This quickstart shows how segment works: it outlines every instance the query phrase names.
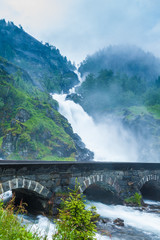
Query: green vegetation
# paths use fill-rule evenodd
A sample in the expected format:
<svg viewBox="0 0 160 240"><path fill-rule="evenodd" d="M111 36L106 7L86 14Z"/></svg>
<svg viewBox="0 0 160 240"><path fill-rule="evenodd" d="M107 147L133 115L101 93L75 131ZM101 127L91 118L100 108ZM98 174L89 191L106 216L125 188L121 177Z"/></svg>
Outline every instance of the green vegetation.
<svg viewBox="0 0 160 240"><path fill-rule="evenodd" d="M147 109L156 119L160 119L160 105L156 105L152 106L148 106Z"/></svg>
<svg viewBox="0 0 160 240"><path fill-rule="evenodd" d="M80 192L79 194L79 184L76 184L75 189L70 191L68 198L62 202L63 204L62 203L63 208L59 211L59 216L57 220L56 221L56 226L57 232L54 236L53 239L57 240L61 239L66 240L70 239L71 240L76 240L74 239L82 240L86 239L90 240L95 239L96 226L95 224L96 220L99 215L96 214L96 210L94 206L90 209L86 209L86 206L84 198Z"/></svg>
<svg viewBox="0 0 160 240"><path fill-rule="evenodd" d="M71 154L71 157L58 157L53 155L49 155L42 158L41 160L48 161L75 161L75 157L73 153L73 157Z"/></svg>
<svg viewBox="0 0 160 240"><path fill-rule="evenodd" d="M76 185L74 190L70 189L70 193L59 193L62 198L61 210L59 210L59 215L56 221L55 220L56 226L56 233L52 237L53 240L61 240L59 239L68 240L76 240L74 239L83 240L91 240L95 239L95 233L97 232L96 227L96 222L99 216L96 212L96 208L93 206L87 209L85 202L84 197L79 191L79 185L76 181ZM17 209L14 205L15 198L13 198L5 207L0 200L0 239L3 240L45 240L47 236L41 237L37 235L40 235L40 230L37 230L37 233L33 233L24 225L23 221L23 217L18 217L19 214L25 214L26 212L25 207L25 203L21 202Z"/></svg>
<svg viewBox="0 0 160 240"><path fill-rule="evenodd" d="M79 101L87 112L93 116L100 114L104 114L115 111L119 113L121 111L132 108L131 111L133 115L126 118L131 118L136 115L136 113L133 108L137 109L137 114L146 114L151 113L156 118L160 118L160 111L157 106L160 106L160 70L159 66L160 60L138 48L133 46L110 46L99 51L92 55L87 57L81 64L79 70L82 75L89 74L78 90L77 90L82 96L83 101ZM141 112L141 108L145 108L145 110Z"/></svg>
<svg viewBox="0 0 160 240"><path fill-rule="evenodd" d="M61 55L59 49L47 43L44 44L38 41L30 35L25 32L21 26L19 27L15 26L12 22L5 22L5 20L0 20L0 55L6 59L20 68L26 71L25 74L28 74L27 81L29 81L28 76L34 84L40 90L44 89L50 92L60 92L64 91L67 92L73 85L78 83L78 79L76 75L73 71L75 68L67 58ZM17 77L16 81L18 82L19 78Z"/></svg>
<svg viewBox="0 0 160 240"><path fill-rule="evenodd" d="M139 78L143 79L149 83L150 82L155 81L160 74L160 67L159 69L160 60L150 53L146 52L139 48L135 46L123 45L119 45L115 46L110 46L101 50L100 50L94 54L86 57L86 59L82 62L80 68L79 66L79 70L81 74L90 73L97 74L103 69L107 69L111 70L116 73L126 75L129 77L133 77L136 76ZM160 81L157 80L157 86L159 86Z"/></svg>
<svg viewBox="0 0 160 240"><path fill-rule="evenodd" d="M128 77L127 75L117 74L110 70L105 69L100 71L98 75L89 74L86 79L82 84L76 91L81 94L83 98L83 102L80 102L86 111L92 115L96 113L105 113L113 111L118 111L129 108L130 109L132 108L133 112L137 111L141 111L145 114L149 109L149 112L154 113L154 115L159 116L158 109L159 104L160 106L160 89L156 79L151 84L141 78L135 76L133 77Z"/></svg>
<svg viewBox="0 0 160 240"><path fill-rule="evenodd" d="M126 202L124 203L131 204L141 206L141 202L142 196L138 193L136 192L133 197L132 195L130 198L126 198L124 201Z"/></svg>
<svg viewBox="0 0 160 240"><path fill-rule="evenodd" d="M18 218L18 214L20 213L24 213L25 210L24 209L23 205L20 205L18 208L15 215L15 209L13 203L13 199L8 205L6 208L3 208L3 204L4 203L0 202L0 239L3 240L40 240L40 239L37 235L32 233L28 230L27 231L25 226L22 226L22 222Z"/></svg>
<svg viewBox="0 0 160 240"><path fill-rule="evenodd" d="M86 81L84 81L77 91L81 94L84 100L82 104L86 111L90 113L96 112L101 113L114 110L121 109L125 107L129 107L135 105L139 105L142 103L142 99L141 95L145 92L145 86L144 81L138 78L134 77L130 78L126 76L122 76L117 74L116 75L111 71L106 70L102 70L97 77L91 74L86 77Z"/></svg>
<svg viewBox="0 0 160 240"><path fill-rule="evenodd" d="M11 142L13 151L6 157L9 159L44 159L44 160L49 158L53 160L74 160L74 157L76 150L74 143L71 136L67 134L66 129L71 128L66 119L61 116L57 111L57 102L53 100L49 94L45 92L42 92L33 86L31 82L26 82L22 73L19 69L14 75L9 75L1 68L0 75L0 86L1 90L0 105L0 145L2 152L4 147L6 152L11 152L7 147L7 141ZM10 64L5 62L8 66ZM1 61L2 64L5 60Z"/></svg>

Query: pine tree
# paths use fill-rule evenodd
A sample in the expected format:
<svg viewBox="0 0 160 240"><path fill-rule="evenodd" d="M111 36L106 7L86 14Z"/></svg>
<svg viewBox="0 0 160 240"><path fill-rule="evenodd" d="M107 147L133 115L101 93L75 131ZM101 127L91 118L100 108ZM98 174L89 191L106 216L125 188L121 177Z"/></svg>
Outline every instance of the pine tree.
<svg viewBox="0 0 160 240"><path fill-rule="evenodd" d="M62 200L63 206L63 208L59 210L59 217L57 221L56 219L56 228L57 232L52 239L57 240L61 239L66 240L91 240L95 239L96 227L95 223L98 216L99 216L96 212L96 208L94 207L89 208L91 209L86 209L86 205L85 203L84 196L80 193L79 188L79 184L76 183L75 189L70 191L68 198L66 200Z"/></svg>

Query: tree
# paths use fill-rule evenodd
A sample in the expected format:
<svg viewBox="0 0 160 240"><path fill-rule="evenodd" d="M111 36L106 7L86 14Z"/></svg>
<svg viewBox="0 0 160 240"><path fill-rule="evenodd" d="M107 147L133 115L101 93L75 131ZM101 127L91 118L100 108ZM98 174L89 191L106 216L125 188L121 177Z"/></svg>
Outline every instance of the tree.
<svg viewBox="0 0 160 240"><path fill-rule="evenodd" d="M159 75L157 80L156 78L155 84L157 88L160 88L160 77Z"/></svg>
<svg viewBox="0 0 160 240"><path fill-rule="evenodd" d="M66 200L62 200L63 206L63 207L59 212L59 217L57 221L56 219L56 228L57 232L53 237L54 240L60 240L58 239L69 240L67 239L74 240L93 240L96 232L96 226L95 224L96 220L99 216L96 212L96 208L94 207L89 208L91 209L86 209L86 205L85 202L84 197L79 191L79 184L76 183L75 189L70 192L68 197Z"/></svg>

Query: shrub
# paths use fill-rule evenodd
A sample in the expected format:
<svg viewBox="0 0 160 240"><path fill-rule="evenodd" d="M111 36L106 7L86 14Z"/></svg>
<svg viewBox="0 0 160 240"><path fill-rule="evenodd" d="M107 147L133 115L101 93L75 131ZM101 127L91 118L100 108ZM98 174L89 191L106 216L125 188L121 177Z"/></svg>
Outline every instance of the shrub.
<svg viewBox="0 0 160 240"><path fill-rule="evenodd" d="M132 195L130 198L127 198L123 201L125 201L125 203L138 205L141 206L141 202L142 196L138 193L136 192L133 197Z"/></svg>
<svg viewBox="0 0 160 240"><path fill-rule="evenodd" d="M56 221L56 228L57 232L53 237L54 240L60 240L58 239L69 240L67 239L74 240L76 239L81 240L90 240L95 239L96 226L95 224L97 216L95 207L89 208L91 209L86 209L86 205L85 203L84 196L80 193L79 192L79 184L76 183L75 189L70 192L68 197L66 200L62 200L63 202L63 207L59 212L59 217Z"/></svg>

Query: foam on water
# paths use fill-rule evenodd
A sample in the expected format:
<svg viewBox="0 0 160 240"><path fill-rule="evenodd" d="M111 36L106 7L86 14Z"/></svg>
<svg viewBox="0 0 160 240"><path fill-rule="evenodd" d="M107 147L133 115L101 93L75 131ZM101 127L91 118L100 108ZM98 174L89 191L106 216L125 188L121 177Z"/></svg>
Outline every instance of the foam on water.
<svg viewBox="0 0 160 240"><path fill-rule="evenodd" d="M160 206L160 201L156 201L144 199L144 202L147 204L151 205L155 205Z"/></svg>
<svg viewBox="0 0 160 240"><path fill-rule="evenodd" d="M95 202L90 203L97 207L97 212L103 217L105 217L113 219L120 218L124 220L125 225L127 225L137 228L135 229L139 229L149 234L155 234L158 236L160 236L160 217L158 214L145 212L137 210L131 207L128 207L120 205L106 205L101 203Z"/></svg>
<svg viewBox="0 0 160 240"><path fill-rule="evenodd" d="M55 223L54 225L53 220L49 220L48 218L41 215L40 215L35 219L34 219L31 217L27 216L23 216L24 221L23 222L27 227L30 230L34 233L38 233L40 237L45 237L47 234L47 240L53 240L52 235L56 232ZM109 237L101 236L100 234L96 234L96 239L99 240L107 240L111 239ZM117 239L112 239L115 240ZM21 217L20 215L19 217Z"/></svg>
<svg viewBox="0 0 160 240"><path fill-rule="evenodd" d="M5 202L10 200L12 197L12 191L6 191L8 192L4 192L3 194L0 194L0 199Z"/></svg>
<svg viewBox="0 0 160 240"><path fill-rule="evenodd" d="M88 206L92 205L96 206L97 210L97 212L102 216L100 217L109 218L112 220L119 218L123 219L126 227L129 226L133 227L136 230L143 232L144 237L146 233L148 237L147 239L152 239L152 240L156 239L160 239L160 217L158 214L145 212L140 211L133 208L119 205L107 205L97 202L90 202L89 201ZM25 215L25 224L27 223L29 230L30 228L32 232L35 232L39 231L39 235L42 236L48 235L48 240L52 240L52 236L55 232L55 224L46 217L42 216L39 216L34 220L27 216L27 218ZM97 233L96 235L96 239L99 240L110 240L108 239L117 240L121 240L113 235L112 238L105 236L103 236ZM126 236L125 234L124 239L127 240ZM151 236L156 236L156 238L155 238ZM123 237L120 239L123 240ZM136 237L136 233L135 231L135 235Z"/></svg>

